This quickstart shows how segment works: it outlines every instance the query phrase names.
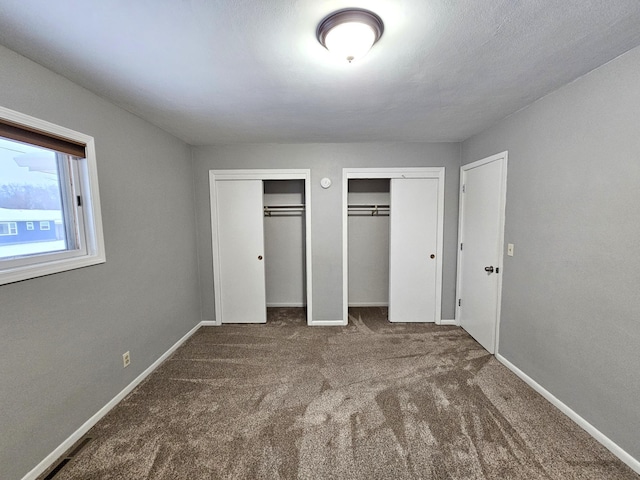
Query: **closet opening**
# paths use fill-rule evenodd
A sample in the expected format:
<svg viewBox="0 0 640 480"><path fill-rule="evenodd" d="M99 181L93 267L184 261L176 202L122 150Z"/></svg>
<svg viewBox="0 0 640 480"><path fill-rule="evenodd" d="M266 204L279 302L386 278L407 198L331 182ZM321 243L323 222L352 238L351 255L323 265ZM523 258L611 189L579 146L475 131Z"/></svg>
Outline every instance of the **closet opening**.
<svg viewBox="0 0 640 480"><path fill-rule="evenodd" d="M363 179L348 179L348 218L347 222L348 236L348 314L354 318L381 318L388 319L389 289L390 192L390 178Z"/></svg>
<svg viewBox="0 0 640 480"><path fill-rule="evenodd" d="M350 309L368 308L367 316L382 317L393 323L422 322L441 323L442 239L444 212L444 167L398 167L394 168L343 168L343 175L343 322L358 321L358 316L350 316Z"/></svg>
<svg viewBox="0 0 640 480"><path fill-rule="evenodd" d="M307 318L306 308L307 304L306 265L306 228L305 183L303 179L291 180L263 180L264 233L264 251L267 322L305 323Z"/></svg>
<svg viewBox="0 0 640 480"><path fill-rule="evenodd" d="M246 323L266 323L268 315L271 322L306 321L308 325L314 325L312 313L312 294L310 170L306 169L210 170L211 234L215 325Z"/></svg>

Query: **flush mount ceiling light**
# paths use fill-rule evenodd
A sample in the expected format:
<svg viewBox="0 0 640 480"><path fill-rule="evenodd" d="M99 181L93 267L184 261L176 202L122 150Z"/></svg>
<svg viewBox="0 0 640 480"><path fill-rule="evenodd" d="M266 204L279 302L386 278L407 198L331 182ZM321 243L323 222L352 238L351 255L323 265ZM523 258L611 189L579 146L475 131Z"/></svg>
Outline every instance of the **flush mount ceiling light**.
<svg viewBox="0 0 640 480"><path fill-rule="evenodd" d="M355 8L349 8L336 11L324 18L317 27L316 35L318 40L327 50L350 63L354 60L365 55L383 34L384 25L380 17L371 11Z"/></svg>

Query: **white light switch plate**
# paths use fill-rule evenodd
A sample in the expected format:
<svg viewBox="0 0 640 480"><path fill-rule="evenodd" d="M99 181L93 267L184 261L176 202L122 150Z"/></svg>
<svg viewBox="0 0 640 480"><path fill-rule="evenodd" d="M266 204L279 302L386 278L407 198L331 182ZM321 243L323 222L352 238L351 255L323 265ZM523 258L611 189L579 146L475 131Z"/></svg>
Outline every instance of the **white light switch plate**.
<svg viewBox="0 0 640 480"><path fill-rule="evenodd" d="M509 243L507 246L507 255L509 256L513 256L514 254L514 244Z"/></svg>

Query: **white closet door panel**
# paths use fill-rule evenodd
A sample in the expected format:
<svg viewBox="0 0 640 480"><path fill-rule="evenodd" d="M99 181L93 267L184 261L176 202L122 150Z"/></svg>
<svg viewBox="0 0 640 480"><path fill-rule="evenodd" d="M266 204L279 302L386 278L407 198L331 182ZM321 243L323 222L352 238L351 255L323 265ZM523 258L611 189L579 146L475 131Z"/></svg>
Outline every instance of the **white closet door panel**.
<svg viewBox="0 0 640 480"><path fill-rule="evenodd" d="M262 180L218 180L216 184L220 274L221 323L266 323L266 296L264 259L263 186Z"/></svg>
<svg viewBox="0 0 640 480"><path fill-rule="evenodd" d="M438 179L411 178L411 179L391 179L390 216L390 254L389 277L389 322L435 322L436 318L437 259L438 219Z"/></svg>

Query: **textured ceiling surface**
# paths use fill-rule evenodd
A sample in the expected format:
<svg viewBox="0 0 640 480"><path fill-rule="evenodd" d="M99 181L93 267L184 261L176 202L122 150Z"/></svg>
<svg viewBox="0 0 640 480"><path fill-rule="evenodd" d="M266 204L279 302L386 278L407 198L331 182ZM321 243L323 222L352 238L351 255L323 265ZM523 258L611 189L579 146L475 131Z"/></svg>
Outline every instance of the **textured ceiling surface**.
<svg viewBox="0 0 640 480"><path fill-rule="evenodd" d="M62 75L193 144L265 142L461 141L484 129L509 114L640 44L640 0L375 0L347 2L339 0L115 0L88 1L70 0L0 0L0 43ZM381 16L386 26L383 36L367 56L352 64L335 60L315 39L315 28L328 13L348 6L368 8Z"/></svg>

